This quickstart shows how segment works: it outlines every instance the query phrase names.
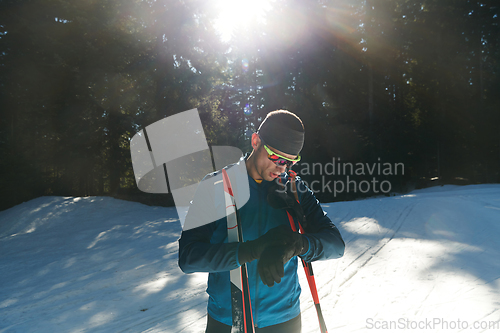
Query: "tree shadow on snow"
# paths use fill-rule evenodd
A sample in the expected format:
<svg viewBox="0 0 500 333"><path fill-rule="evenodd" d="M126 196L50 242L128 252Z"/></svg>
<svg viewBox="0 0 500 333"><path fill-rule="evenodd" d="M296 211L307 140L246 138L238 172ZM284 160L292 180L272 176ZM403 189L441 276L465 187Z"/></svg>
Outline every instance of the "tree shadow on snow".
<svg viewBox="0 0 500 333"><path fill-rule="evenodd" d="M415 270L419 275L411 278L416 280L435 279L440 273L442 281L459 276L469 275L468 281L475 280L474 285L461 286L453 297L473 297L469 292L478 284L490 290L492 301L497 309L500 304L498 300L500 295L500 243L498 239L500 232L500 198L500 190L498 186L495 195L486 195L465 189L459 192L413 194L404 196L348 202L338 202L334 204L324 204L323 208L328 211L330 217L338 227L346 243L346 254L340 266L344 273L340 285L346 283L364 267L373 263L373 259L383 252L396 247L403 248L409 241L422 251L409 253L408 262L423 264ZM394 286L401 284L399 275L394 275ZM394 256L400 255L395 249ZM391 279L390 272L387 276Z"/></svg>
<svg viewBox="0 0 500 333"><path fill-rule="evenodd" d="M25 221L27 211L35 211L31 217L37 221L36 228L30 232L13 232L1 235L0 280L1 307L0 326L10 332L162 332L189 331L205 323L206 309L206 274L183 274L177 266L178 240L181 230L175 208L153 207L103 197L77 198L48 197L43 200L37 199L36 205L26 210L21 210ZM26 231L26 220L20 231Z"/></svg>

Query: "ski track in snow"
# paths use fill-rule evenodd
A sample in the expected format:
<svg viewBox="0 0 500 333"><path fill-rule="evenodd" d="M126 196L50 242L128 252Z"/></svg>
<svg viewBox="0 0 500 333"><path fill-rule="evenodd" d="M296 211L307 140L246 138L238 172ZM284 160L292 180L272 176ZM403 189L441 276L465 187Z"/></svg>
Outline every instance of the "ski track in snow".
<svg viewBox="0 0 500 333"><path fill-rule="evenodd" d="M105 197L41 197L0 212L0 332L184 332L203 332L206 321L206 273L184 275L177 266L177 241L181 231L175 208L152 207ZM346 243L344 258L313 263L316 281L327 326L330 332L348 332L371 331L398 332L405 328L412 332L418 328L396 326L382 330L383 325L419 324L441 320L427 332L500 332L500 324L493 323L500 318L500 185L476 185L472 186L447 186L418 190L406 195L345 202L328 203L321 205L339 229ZM304 273L300 267L303 333L319 332L316 314ZM475 321L496 326L473 329ZM470 327L456 327L458 319ZM443 321L454 327L444 330Z"/></svg>

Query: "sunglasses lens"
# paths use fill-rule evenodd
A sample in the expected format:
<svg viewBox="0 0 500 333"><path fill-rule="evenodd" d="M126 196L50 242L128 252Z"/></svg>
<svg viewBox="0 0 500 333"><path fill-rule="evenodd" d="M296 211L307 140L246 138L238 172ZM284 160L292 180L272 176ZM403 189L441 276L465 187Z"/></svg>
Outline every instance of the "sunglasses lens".
<svg viewBox="0 0 500 333"><path fill-rule="evenodd" d="M265 148L268 153L268 158L278 166L285 166L285 164L288 168L292 166L296 163L295 161L291 161L281 157L275 154L271 154L273 153L264 145Z"/></svg>
<svg viewBox="0 0 500 333"><path fill-rule="evenodd" d="M276 165L281 166L285 166L289 167L295 164L295 162L289 161L285 159L279 157L275 155L273 155L268 158L276 164Z"/></svg>

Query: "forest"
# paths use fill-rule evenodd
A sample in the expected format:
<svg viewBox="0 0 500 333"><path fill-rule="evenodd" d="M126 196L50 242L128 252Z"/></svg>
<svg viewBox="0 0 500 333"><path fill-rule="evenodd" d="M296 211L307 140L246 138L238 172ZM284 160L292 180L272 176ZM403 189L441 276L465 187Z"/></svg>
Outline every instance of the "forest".
<svg viewBox="0 0 500 333"><path fill-rule="evenodd" d="M402 193L431 185L500 183L500 38L498 1L444 0L268 0L269 8L251 16L243 9L233 13L236 21L245 21L232 27L228 38L222 38L219 18L225 4L215 0L1 0L0 5L0 211L39 196L110 196L158 205L173 205L171 194L143 194L137 188L132 167L129 142L138 131L157 121L185 110L198 109L209 145L234 145L245 152L250 150L249 137L268 112L282 108L296 113L305 123L306 137L301 162L293 168L307 183L316 185L316 196L322 201L350 200L380 194ZM385 184L383 191L369 190L334 191L334 180L353 180L373 185L373 172L378 172L376 182ZM314 172L314 166L323 167L322 172Z"/></svg>

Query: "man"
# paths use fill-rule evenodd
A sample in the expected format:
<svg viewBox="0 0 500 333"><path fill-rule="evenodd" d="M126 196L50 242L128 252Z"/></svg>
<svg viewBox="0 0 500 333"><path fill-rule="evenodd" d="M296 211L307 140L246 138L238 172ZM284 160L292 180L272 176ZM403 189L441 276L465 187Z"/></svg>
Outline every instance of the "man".
<svg viewBox="0 0 500 333"><path fill-rule="evenodd" d="M242 207L238 207L238 214L245 243L227 243L227 227L225 218L190 230L183 231L179 243L179 266L185 273L198 272L209 272L207 293L209 293L207 333L216 333L231 332L232 319L229 271L247 262L248 274L254 324L257 332L289 333L301 332L300 305L299 301L300 287L297 272L298 263L297 255L307 262L327 259L340 258L344 252L345 245L338 230L322 209L314 195L298 177L291 180L286 170L300 159L299 154L302 148L304 139L304 128L301 120L293 113L282 110L270 112L250 139L253 150L237 163L245 163L250 189L250 200ZM304 235L292 232L286 210L270 205L271 196L279 178L283 184L287 181L295 183L299 201L307 222ZM193 201L193 206L204 200L213 200L212 195L202 195L197 193ZM204 217L194 209L190 208L185 221Z"/></svg>

